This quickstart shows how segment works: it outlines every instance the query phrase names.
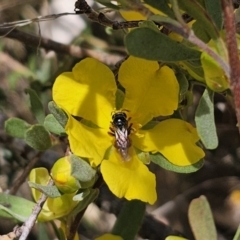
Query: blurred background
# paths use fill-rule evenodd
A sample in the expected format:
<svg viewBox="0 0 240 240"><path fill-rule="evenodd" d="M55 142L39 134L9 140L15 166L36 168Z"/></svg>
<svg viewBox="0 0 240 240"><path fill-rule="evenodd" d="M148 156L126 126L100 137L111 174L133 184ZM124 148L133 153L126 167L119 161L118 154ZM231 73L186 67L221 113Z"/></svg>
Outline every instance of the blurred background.
<svg viewBox="0 0 240 240"><path fill-rule="evenodd" d="M31 19L41 16L64 13L74 13L75 0L0 0L0 140L0 187L1 191L11 190L19 177L32 160L37 158L33 165L37 167L42 166L50 169L54 162L63 155L66 147L63 141L41 154L32 149L22 140L10 137L4 132L4 123L8 118L15 117L21 118L31 124L37 123L29 108L29 99L24 90L29 87L36 91L48 112L47 105L51 98L51 88L56 76L62 72L71 70L75 63L87 56L94 57L107 64L114 70L117 63L127 55L123 44L124 40L125 30L114 31L91 21L84 16L74 15L68 15L55 19L33 23L18 27L6 28L4 24L16 21ZM153 164L148 167L157 175L157 182L158 202L153 206L148 206L147 211L138 239L163 239L170 234L175 234L194 239L188 223L188 207L191 200L202 195L206 196L211 206L218 233L218 240L225 240L232 239L240 221L240 158L239 137L234 110L232 105L224 95L215 95L215 113L219 144L217 149L210 151L206 151L206 160L204 165L198 172L189 174L181 174L167 171ZM100 234L110 230L125 200L115 198L104 184L98 199L88 207L80 227L79 232L81 239L92 239ZM54 239L53 231L50 224L40 224L34 228L28 239ZM193 100L194 104L187 112L188 119L193 124L194 114L198 103L204 89L197 86L194 90ZM109 18L120 21L120 15L92 1L87 1L93 8L108 14ZM0 234L11 232L16 223L5 219L0 219ZM20 188L11 191L19 196L32 199L30 190L26 182Z"/></svg>

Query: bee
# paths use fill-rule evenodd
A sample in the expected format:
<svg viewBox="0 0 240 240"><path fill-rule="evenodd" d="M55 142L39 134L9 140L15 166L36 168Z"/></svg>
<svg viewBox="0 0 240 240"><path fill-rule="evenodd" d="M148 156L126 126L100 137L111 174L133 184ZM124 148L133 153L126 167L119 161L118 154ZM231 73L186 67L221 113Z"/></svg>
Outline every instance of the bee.
<svg viewBox="0 0 240 240"><path fill-rule="evenodd" d="M126 161L130 160L130 157L128 153L128 150L131 145L131 141L129 137L130 134L132 129L132 124L129 125L129 121L130 119L131 118L127 119L127 115L125 112L121 111L117 112L115 112L112 116L112 123L111 121L112 126L110 128L111 132L109 132L110 135L115 136L115 141L114 145L118 151L124 161Z"/></svg>

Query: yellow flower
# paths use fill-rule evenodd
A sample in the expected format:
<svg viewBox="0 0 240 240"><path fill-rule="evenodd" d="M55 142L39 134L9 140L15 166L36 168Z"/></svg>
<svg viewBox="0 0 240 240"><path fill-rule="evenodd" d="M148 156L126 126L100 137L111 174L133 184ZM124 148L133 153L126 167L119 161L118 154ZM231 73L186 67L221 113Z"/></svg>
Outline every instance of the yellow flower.
<svg viewBox="0 0 240 240"><path fill-rule="evenodd" d="M38 218L39 221L51 221L51 220L60 218L67 215L68 214L74 209L79 202L78 201L74 201L72 200L75 194L76 193L71 193L73 194L64 194L59 197L55 198L48 198L44 204ZM30 173L29 180L32 182L46 186L50 179L50 177L47 169L43 168L34 168ZM36 201L40 198L41 192L35 189L36 188L31 188L34 200Z"/></svg>
<svg viewBox="0 0 240 240"><path fill-rule="evenodd" d="M119 197L124 197L129 200L136 199L153 204L156 200L155 177L138 157L136 153L136 148L141 151L154 153L159 152L162 154L172 163L179 166L189 166L199 161L204 155L203 151L195 144L199 139L195 130L190 124L178 119L171 119L160 122L154 127L149 130L145 130L139 129L139 126L143 126L155 117L172 115L178 106L179 85L172 69L167 66L159 66L158 62L133 57L129 57L121 66L118 73L118 81L125 90L123 103L119 106L119 95L116 95L117 91L117 87L113 73L108 67L96 60L91 58L87 58L75 65L72 72L67 72L62 74L57 78L53 88L53 99L57 105L66 111L69 116L68 122L65 128L68 135L71 148L74 154L83 157L88 158L91 165L95 167L101 164L101 172L106 183L112 192ZM109 134L112 123L112 117L116 108L123 111L127 116L128 126L132 129L128 131L129 135L125 136L131 143L131 147L128 148L129 161L124 160L120 153L120 149L116 147L116 137ZM76 117L83 119L95 124L95 127L91 126L84 121L77 120Z"/></svg>

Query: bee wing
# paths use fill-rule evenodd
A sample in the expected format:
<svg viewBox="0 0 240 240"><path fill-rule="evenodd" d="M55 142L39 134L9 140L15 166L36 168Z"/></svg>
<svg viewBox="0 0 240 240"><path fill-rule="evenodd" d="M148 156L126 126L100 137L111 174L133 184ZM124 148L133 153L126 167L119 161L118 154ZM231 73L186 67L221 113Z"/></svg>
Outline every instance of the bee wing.
<svg viewBox="0 0 240 240"><path fill-rule="evenodd" d="M124 149L129 147L129 142L128 133L127 129L123 128L122 130L118 129L115 130L115 135L117 146Z"/></svg>

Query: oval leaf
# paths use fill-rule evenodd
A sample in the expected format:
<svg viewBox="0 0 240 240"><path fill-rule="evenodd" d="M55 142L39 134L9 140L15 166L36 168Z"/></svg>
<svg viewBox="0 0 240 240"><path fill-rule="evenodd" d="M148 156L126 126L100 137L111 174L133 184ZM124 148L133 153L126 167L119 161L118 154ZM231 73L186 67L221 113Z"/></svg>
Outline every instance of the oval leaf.
<svg viewBox="0 0 240 240"><path fill-rule="evenodd" d="M44 126L48 131L58 135L66 135L64 128L62 126L56 119L53 115L54 114L48 114L45 119L44 122Z"/></svg>
<svg viewBox="0 0 240 240"><path fill-rule="evenodd" d="M55 185L53 186L46 186L32 182L28 182L29 186L32 188L34 188L45 194L47 196L51 198L56 198L61 196L61 194L58 189Z"/></svg>
<svg viewBox="0 0 240 240"><path fill-rule="evenodd" d="M27 130L29 129L31 125L28 124L28 123L21 119L17 118L11 118L4 122L5 131L10 135L10 136L18 138L22 138L23 139Z"/></svg>
<svg viewBox="0 0 240 240"><path fill-rule="evenodd" d="M31 89L26 89L25 92L29 94L31 107L31 110L33 114L36 118L38 122L38 123L43 124L45 117L45 113L44 108L40 100L40 99L35 91Z"/></svg>
<svg viewBox="0 0 240 240"><path fill-rule="evenodd" d="M96 170L95 170L85 161L75 155L71 155L70 157L72 169L71 175L77 179L81 182L86 182L90 181L94 178L96 174Z"/></svg>
<svg viewBox="0 0 240 240"><path fill-rule="evenodd" d="M130 240L134 239L138 231L144 217L146 208L146 204L145 203L138 200L132 200L130 201L126 201L124 205L121 210L120 214L119 214L114 226L112 230L112 234L120 236L125 240Z"/></svg>
<svg viewBox="0 0 240 240"><path fill-rule="evenodd" d="M99 189L87 189L85 194L83 194L83 200L79 202L79 203L68 216L70 218L83 210L98 197L99 193ZM73 198L73 200L77 201L77 197L75 198Z"/></svg>
<svg viewBox="0 0 240 240"><path fill-rule="evenodd" d="M150 160L161 167L167 170L180 173L189 173L198 171L203 165L204 164L204 160L202 159L196 163L192 165L186 166L184 167L175 165L168 161L164 156L159 153L155 154L150 154Z"/></svg>
<svg viewBox="0 0 240 240"><path fill-rule="evenodd" d="M220 30L222 29L223 22L222 13L221 2L218 0L214 0L208 1L210 0L205 0L205 6L208 13L214 22L219 31Z"/></svg>
<svg viewBox="0 0 240 240"><path fill-rule="evenodd" d="M48 131L41 125L34 125L26 131L25 136L25 140L28 145L37 150L42 151L46 150L51 147L51 140Z"/></svg>
<svg viewBox="0 0 240 240"><path fill-rule="evenodd" d="M215 149L218 145L218 139L216 131L215 121L214 118L214 114L213 97L214 93L206 88L200 100L198 107L196 111L195 120L198 133L204 145L207 149Z"/></svg>
<svg viewBox="0 0 240 240"><path fill-rule="evenodd" d="M12 195L1 193L0 194L0 216L4 217L11 218L15 219L21 222L22 222L26 221L31 214L34 206L35 206L35 203L30 201L23 198L17 197Z"/></svg>
<svg viewBox="0 0 240 240"><path fill-rule="evenodd" d="M188 214L190 225L196 240L216 240L217 238L216 228L215 227L213 218L209 204L205 196L200 196L199 198L192 200L189 207Z"/></svg>
<svg viewBox="0 0 240 240"><path fill-rule="evenodd" d="M127 49L130 55L151 60L167 62L172 62L188 60L196 60L200 59L200 52L196 50L189 48L184 45L173 40L168 37L160 32L157 32L149 28L138 28L133 30L126 36L125 41Z"/></svg>
<svg viewBox="0 0 240 240"><path fill-rule="evenodd" d="M55 102L51 101L52 102L49 102L48 106L49 110L57 120L64 128L67 123L68 119L68 118L67 114L60 108L57 106Z"/></svg>

